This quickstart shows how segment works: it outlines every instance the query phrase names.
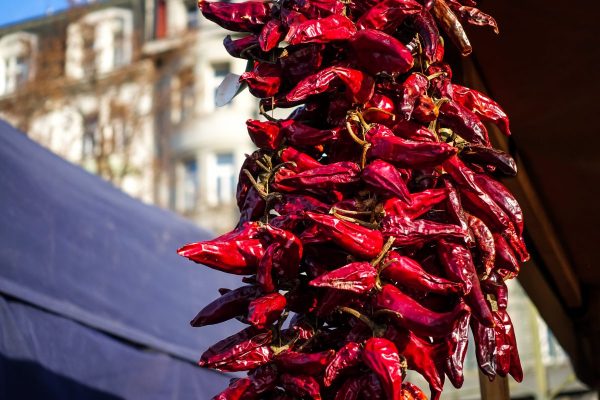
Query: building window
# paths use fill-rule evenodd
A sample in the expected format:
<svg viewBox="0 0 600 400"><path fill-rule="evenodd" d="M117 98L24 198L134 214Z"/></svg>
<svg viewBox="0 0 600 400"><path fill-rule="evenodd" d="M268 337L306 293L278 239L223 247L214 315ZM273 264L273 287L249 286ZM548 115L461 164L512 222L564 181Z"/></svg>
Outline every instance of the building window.
<svg viewBox="0 0 600 400"><path fill-rule="evenodd" d="M82 152L82 160L90 159L94 157L96 149L98 136L98 115L92 115L85 118L83 122Z"/></svg>
<svg viewBox="0 0 600 400"><path fill-rule="evenodd" d="M113 45L113 68L117 68L126 65L129 61L127 55L127 42L125 30L125 20L120 17L116 17L111 21L112 25Z"/></svg>
<svg viewBox="0 0 600 400"><path fill-rule="evenodd" d="M5 36L0 39L0 96L14 92L26 84L33 77L33 62L37 49L37 36L22 32L18 32L10 35Z"/></svg>
<svg viewBox="0 0 600 400"><path fill-rule="evenodd" d="M198 164L196 159L188 159L183 162L183 208L184 212L190 212L195 210L197 206L199 187L199 177Z"/></svg>
<svg viewBox="0 0 600 400"><path fill-rule="evenodd" d="M233 201L235 188L235 180L234 157L232 153L216 154L216 167L214 176L216 180L216 203L220 205L223 204L228 204Z"/></svg>
<svg viewBox="0 0 600 400"><path fill-rule="evenodd" d="M196 3L197 2L193 2L188 5L187 12L187 27L190 29L194 29L198 27L199 19L198 17L199 13L199 9Z"/></svg>

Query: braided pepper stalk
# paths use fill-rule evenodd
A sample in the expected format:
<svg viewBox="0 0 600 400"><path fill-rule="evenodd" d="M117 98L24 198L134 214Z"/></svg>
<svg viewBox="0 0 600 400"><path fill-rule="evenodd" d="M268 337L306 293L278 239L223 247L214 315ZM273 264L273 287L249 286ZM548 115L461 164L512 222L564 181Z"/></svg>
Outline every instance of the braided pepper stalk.
<svg viewBox="0 0 600 400"><path fill-rule="evenodd" d="M248 371L247 378L237 378L212 399L321 399L325 400L374 399L403 400L428 398L419 388L406 380L406 370L415 370L428 382L432 400L440 397L446 376L456 387L461 387L469 328L473 334L479 368L491 379L509 374L519 382L523 377L512 323L506 310L508 298L505 281L516 276L529 256L523 241L523 214L517 201L496 178L516 175L516 165L511 156L491 146L486 124L493 124L510 136L509 119L499 104L480 92L452 82L452 68L444 62L444 43L453 43L464 56L472 51L462 24L499 28L493 18L477 9L473 0L300 0L217 2L201 0L199 6L206 18L237 34L224 38L224 46L231 56L248 60L248 69L239 79L259 99L261 118L247 120L246 129L258 150L248 156L241 169L236 195L241 218L235 229L212 240L184 245L177 253L207 267L241 276L239 288L219 289L220 296L197 313L190 325L200 327L237 319L245 328L205 350L198 364L220 371ZM275 119L270 113L275 108L293 108L287 118Z"/></svg>

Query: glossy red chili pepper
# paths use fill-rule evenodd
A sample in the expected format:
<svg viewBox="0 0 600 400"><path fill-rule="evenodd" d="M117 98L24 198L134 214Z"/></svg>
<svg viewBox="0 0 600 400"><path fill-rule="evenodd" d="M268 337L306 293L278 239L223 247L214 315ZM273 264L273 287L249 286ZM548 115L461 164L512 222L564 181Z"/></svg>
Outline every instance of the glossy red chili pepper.
<svg viewBox="0 0 600 400"><path fill-rule="evenodd" d="M239 225L251 221L256 221L264 214L266 203L259 193L254 187L250 187L244 199L244 202L242 206L239 210L240 212Z"/></svg>
<svg viewBox="0 0 600 400"><path fill-rule="evenodd" d="M497 305L497 308L505 310L508 304L508 289L506 283L498 273L492 272L487 279L481 281L482 288L485 293L493 295Z"/></svg>
<svg viewBox="0 0 600 400"><path fill-rule="evenodd" d="M374 258L381 252L383 245L383 237L380 231L364 227L360 225L342 220L330 215L319 214L307 211L306 216L316 223L321 234L355 256L367 259Z"/></svg>
<svg viewBox="0 0 600 400"><path fill-rule="evenodd" d="M520 267L519 263L513 251L502 235L498 234L493 234L496 255L495 264L497 270L500 275L504 277L511 277L515 276L519 273Z"/></svg>
<svg viewBox="0 0 600 400"><path fill-rule="evenodd" d="M424 10L411 16L410 19L411 25L419 35L423 47L424 53L429 62L440 61L443 57L443 46L440 42L440 34L434 19L430 12Z"/></svg>
<svg viewBox="0 0 600 400"><path fill-rule="evenodd" d="M392 163L400 167L407 168L423 168L436 166L456 154L457 150L453 147L445 143L434 143L413 141L397 137L377 136L372 138L371 147L368 152L369 158L378 158Z"/></svg>
<svg viewBox="0 0 600 400"><path fill-rule="evenodd" d="M461 388L464 381L464 376L463 372L464 368L464 361L466 356L468 344L468 333L469 329L470 313L463 313L457 320L450 334L446 339L447 347L448 345L449 356L446 360L446 373L453 385L457 388Z"/></svg>
<svg viewBox="0 0 600 400"><path fill-rule="evenodd" d="M247 319L250 324L260 329L268 327L278 319L281 315L286 306L286 298L282 295L276 292L274 293L270 293L256 298L249 303L248 310L248 315Z"/></svg>
<svg viewBox="0 0 600 400"><path fill-rule="evenodd" d="M323 166L318 161L306 154L299 151L293 147L286 147L280 152L279 156L282 162L286 163L290 163L289 168L298 173L316 168Z"/></svg>
<svg viewBox="0 0 600 400"><path fill-rule="evenodd" d="M269 3L260 1L245 1L237 3L215 2L211 2L204 0L200 0L198 4L204 17L216 23L225 29L238 32L257 32L261 30L263 25L270 19L271 15Z"/></svg>
<svg viewBox="0 0 600 400"><path fill-rule="evenodd" d="M224 39L223 44L227 52L233 57L245 59L249 58L252 50L258 47L259 44L257 36L253 35L246 36L242 38L236 39L232 39L231 35L227 35Z"/></svg>
<svg viewBox="0 0 600 400"><path fill-rule="evenodd" d="M475 319L471 319L470 324L473 335L475 347L475 352L478 365L481 371L491 380L495 379L496 373L496 341L494 328L485 326Z"/></svg>
<svg viewBox="0 0 600 400"><path fill-rule="evenodd" d="M458 303L456 307L449 312L439 313L426 308L391 284L385 284L381 292L378 293L375 298L375 307L380 310L391 310L390 315L396 323L414 332L425 336L442 337L447 335L456 320L463 314L468 312L468 307L463 303Z"/></svg>
<svg viewBox="0 0 600 400"><path fill-rule="evenodd" d="M481 266L483 276L486 277L490 274L494 267L496 254L494 238L491 231L489 229L480 219L467 213L467 221L469 228L472 233L475 240L475 243L479 253L480 266Z"/></svg>
<svg viewBox="0 0 600 400"><path fill-rule="evenodd" d="M279 43L285 35L285 29L280 21L274 19L270 19L265 25L262 29L258 37L258 40L261 50L265 52L268 52L277 47Z"/></svg>
<svg viewBox="0 0 600 400"><path fill-rule="evenodd" d="M273 353L269 345L273 336L271 331L259 330L253 327L249 327L231 336L216 343L203 353L199 362L200 366L218 370L231 372L248 370L259 366L268 362L271 358Z"/></svg>
<svg viewBox="0 0 600 400"><path fill-rule="evenodd" d="M403 74L413 67L414 60L412 54L399 40L383 32L373 29L364 29L359 31L350 39L350 44L355 53L356 61L361 68L373 75L384 73L395 75Z"/></svg>
<svg viewBox="0 0 600 400"><path fill-rule="evenodd" d="M402 385L402 392L406 400L412 400L410 399L419 400L428 400L426 395L415 385L409 382L404 382Z"/></svg>
<svg viewBox="0 0 600 400"><path fill-rule="evenodd" d="M244 224L242 228L209 241L193 243L184 246L178 250L178 254L193 261L224 272L241 275L251 274L255 272L258 264L264 253L264 248L261 242L248 233L253 231L256 235L256 226L253 224Z"/></svg>
<svg viewBox="0 0 600 400"><path fill-rule="evenodd" d="M245 201L249 191L253 186L250 180L244 170L248 170L252 176L256 176L260 168L256 162L258 160L263 157L263 152L261 150L257 150L250 155L246 157L242 165L238 178L238 182L236 190L236 199L238 207L241 210L244 206Z"/></svg>
<svg viewBox="0 0 600 400"><path fill-rule="evenodd" d="M388 399L401 399L401 395L403 374L400 358L398 351L394 343L384 338L371 338L366 341L362 355L363 362L377 375L382 385Z"/></svg>
<svg viewBox="0 0 600 400"><path fill-rule="evenodd" d="M518 234L523 234L523 214L520 206L514 196L499 182L484 174L477 174L473 176L475 182L481 190L488 194L491 198L506 214L517 229Z"/></svg>
<svg viewBox="0 0 600 400"><path fill-rule="evenodd" d="M371 99L365 104L365 109L362 114L364 119L369 123L374 123L387 124L393 122L395 119L395 108L393 100L390 98L381 94L375 93Z"/></svg>
<svg viewBox="0 0 600 400"><path fill-rule="evenodd" d="M451 179L444 179L444 185L446 189L447 193L447 210L450 220L454 223L461 227L462 231L468 231L468 225L466 216L464 211L462 205L459 194L450 180ZM470 245L474 240L471 236L469 231L468 242Z"/></svg>
<svg viewBox="0 0 600 400"><path fill-rule="evenodd" d="M402 175L395 166L382 160L374 160L367 165L363 170L361 176L362 181L370 188L377 193L381 194L386 197L395 197L400 199L409 204L411 200L410 194L405 181Z"/></svg>
<svg viewBox="0 0 600 400"><path fill-rule="evenodd" d="M318 0L314 1L294 0L292 3L294 8L311 18L321 18L333 14L344 14L344 3L338 0Z"/></svg>
<svg viewBox="0 0 600 400"><path fill-rule="evenodd" d="M419 13L423 7L419 3L413 0L385 0L377 2L364 13L358 20L356 24L359 29L375 29L389 33L393 33L400 24L410 15Z"/></svg>
<svg viewBox="0 0 600 400"><path fill-rule="evenodd" d="M365 293L369 291L375 286L378 273L376 269L368 262L355 262L336 269L330 272L326 273L311 281L309 284L316 287L326 287L358 293Z"/></svg>
<svg viewBox="0 0 600 400"><path fill-rule="evenodd" d="M423 376L428 383L432 393L431 398L438 398L443 389L444 377L443 370L439 360L443 357L443 349L441 344L434 344L413 334L407 330L402 332L392 326L389 325L384 336L395 343L400 353L406 360L408 369L414 370Z"/></svg>
<svg viewBox="0 0 600 400"><path fill-rule="evenodd" d="M471 144L463 149L459 154L461 159L465 161L479 166L491 172L498 172L507 176L516 176L517 172L517 166L513 158L509 155L502 151L484 146Z"/></svg>
<svg viewBox="0 0 600 400"><path fill-rule="evenodd" d="M516 342L513 325L508 314L505 310L498 310L495 314L495 326L497 357L497 373L501 376L506 376L509 372L518 382L522 381L523 375Z"/></svg>
<svg viewBox="0 0 600 400"><path fill-rule="evenodd" d="M339 136L341 128L321 129L315 128L305 124L291 121L291 122L282 127L282 132L289 143L294 146L314 146L331 142L337 140Z"/></svg>
<svg viewBox="0 0 600 400"><path fill-rule="evenodd" d="M309 44L307 45L302 45L296 48L290 50L283 56L279 60L283 72L283 76L292 83L295 84L306 77L315 73L319 70L323 62L323 54L325 47L323 44Z"/></svg>
<svg viewBox="0 0 600 400"><path fill-rule="evenodd" d="M343 83L348 90L349 98L354 102L361 104L366 103L372 97L374 89L374 82L372 78L359 70L354 69L341 66L331 66L305 78L301 81L286 95L286 99L291 102L303 101L310 96L332 91L336 89L339 83Z"/></svg>
<svg viewBox="0 0 600 400"><path fill-rule="evenodd" d="M336 392L335 400L357 400L361 399L361 394L362 390L365 385L365 381L364 377L360 376L352 376L348 378Z"/></svg>
<svg viewBox="0 0 600 400"><path fill-rule="evenodd" d="M283 370L292 373L303 374L313 376L321 374L333 358L335 354L335 350L328 350L316 353L306 353L289 350L282 353L277 356L273 361Z"/></svg>
<svg viewBox="0 0 600 400"><path fill-rule="evenodd" d="M284 389L290 393L301 398L305 398L308 397L314 400L321 400L320 387L316 379L311 376L303 375L293 375L285 373L280 376L280 382Z"/></svg>
<svg viewBox="0 0 600 400"><path fill-rule="evenodd" d="M390 251L384 261L385 268L381 272L381 277L388 280L405 287L425 292L444 294L454 294L461 293L463 289L461 284L457 282L452 282L446 279L432 275L425 271L421 265L416 261L408 257L401 255L394 251Z"/></svg>
<svg viewBox="0 0 600 400"><path fill-rule="evenodd" d="M255 96L259 98L267 98L275 96L278 92L282 81L281 76L281 70L280 65L263 62L256 62L252 71L245 72L241 75L239 81L247 84L250 92Z"/></svg>
<svg viewBox="0 0 600 400"><path fill-rule="evenodd" d="M405 120L409 120L415 106L417 99L421 96L426 95L429 84L427 77L420 73L414 72L409 75L402 84L402 97L400 101L399 108Z"/></svg>
<svg viewBox="0 0 600 400"><path fill-rule="evenodd" d="M291 45L310 43L327 43L333 41L346 40L351 38L356 32L356 28L351 20L342 15L333 15L323 18L304 21L290 25L290 28L285 40Z"/></svg>
<svg viewBox="0 0 600 400"><path fill-rule="evenodd" d="M252 385L252 389L251 393L257 397L261 394L267 392L275 387L278 376L278 371L274 364L270 363L258 367L247 374L251 380ZM246 397L243 398L246 400Z"/></svg>
<svg viewBox="0 0 600 400"><path fill-rule="evenodd" d="M348 162L341 162L321 166L289 176L285 176L281 178L276 177L272 187L277 190L290 192L297 191L308 191L312 192L321 190L329 190L342 187L349 184L355 183L359 180L360 168L356 163Z"/></svg>
<svg viewBox="0 0 600 400"><path fill-rule="evenodd" d="M273 121L264 121L249 119L246 123L249 135L254 144L261 149L270 150L274 150L278 148L282 142L283 136L281 129L280 123Z"/></svg>
<svg viewBox="0 0 600 400"><path fill-rule="evenodd" d="M417 121L423 124L429 124L438 118L439 111L434 102L433 99L426 95L421 95L417 97L415 102L415 106L412 113L412 118Z"/></svg>
<svg viewBox="0 0 600 400"><path fill-rule="evenodd" d="M348 342L338 350L325 369L324 380L324 386L330 386L336 378L342 374L347 370L360 364L362 357L362 351L363 349L361 345L355 342Z"/></svg>
<svg viewBox="0 0 600 400"><path fill-rule="evenodd" d="M245 314L248 308L249 302L261 295L261 289L255 286L245 286L229 291L203 308L194 318L190 323L193 327L198 327L220 323L236 317L236 316Z"/></svg>
<svg viewBox="0 0 600 400"><path fill-rule="evenodd" d="M401 201L396 198L387 199L383 204L383 208L386 214L401 217L405 217L411 219L416 219L429 211L437 204L445 200L447 196L447 191L441 188L439 189L428 189L421 192L411 193L409 202Z"/></svg>
<svg viewBox="0 0 600 400"><path fill-rule="evenodd" d="M425 220L411 220L405 217L394 216L392 215L383 218L381 222L381 231L385 237L391 236L395 237L395 244L399 246L417 245L441 238L446 238L450 237L459 238L465 238L467 233L457 226L450 224L443 224Z"/></svg>
<svg viewBox="0 0 600 400"><path fill-rule="evenodd" d="M299 268L300 261L303 254L303 245L299 238L291 232L284 229L281 229L267 224L262 227L263 230L273 243L278 245L274 252L270 253L272 265L272 271L278 276L284 279L291 280L296 278Z"/></svg>
<svg viewBox="0 0 600 400"><path fill-rule="evenodd" d="M439 122L446 127L452 129L454 133L470 143L489 146L490 144L486 127L479 119L477 115L472 112L458 103L451 101L447 101L440 106Z"/></svg>
<svg viewBox="0 0 600 400"><path fill-rule="evenodd" d="M436 0L432 9L432 13L435 17L442 28L463 56L469 55L472 50L469 40L460 22L457 17L446 3L444 0Z"/></svg>

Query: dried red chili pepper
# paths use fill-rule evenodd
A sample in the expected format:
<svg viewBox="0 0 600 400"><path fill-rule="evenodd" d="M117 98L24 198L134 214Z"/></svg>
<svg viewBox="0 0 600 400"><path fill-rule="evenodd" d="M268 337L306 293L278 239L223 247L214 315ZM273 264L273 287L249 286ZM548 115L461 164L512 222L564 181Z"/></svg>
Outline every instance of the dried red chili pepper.
<svg viewBox="0 0 600 400"><path fill-rule="evenodd" d="M484 146L470 144L463 149L459 154L461 159L470 163L473 163L491 172L496 172L496 171L508 176L516 176L517 172L517 166L513 158L509 155L502 151Z"/></svg>
<svg viewBox="0 0 600 400"><path fill-rule="evenodd" d="M244 399L247 392L252 386L251 380L247 378L241 378L233 380L229 387L219 394L213 397L212 400L240 400Z"/></svg>
<svg viewBox="0 0 600 400"><path fill-rule="evenodd" d="M270 293L254 299L249 303L247 321L256 327L260 329L268 327L280 317L286 306L286 298L282 295L276 292L274 293Z"/></svg>
<svg viewBox="0 0 600 400"><path fill-rule="evenodd" d="M303 374L313 376L321 374L333 358L335 354L335 350L328 350L316 353L306 353L289 350L278 355L274 360L275 364L279 366L283 370L293 373Z"/></svg>
<svg viewBox="0 0 600 400"><path fill-rule="evenodd" d="M456 320L468 310L468 306L461 302L455 308L448 312L440 313L427 309L412 298L402 292L394 286L390 284L385 284L380 292L375 296L375 307L380 310L387 310L391 311L390 315L399 325L424 336L442 337L446 335Z"/></svg>
<svg viewBox="0 0 600 400"><path fill-rule="evenodd" d="M472 48L465 32L457 17L446 3L444 0L436 0L432 9L432 13L440 24L442 28L459 50L464 57L472 52Z"/></svg>
<svg viewBox="0 0 600 400"><path fill-rule="evenodd" d="M410 74L405 80L402 85L402 97L399 108L403 116L406 120L409 120L413 111L416 102L419 97L426 94L429 84L427 77L420 73L415 72Z"/></svg>
<svg viewBox="0 0 600 400"><path fill-rule="evenodd" d="M356 61L360 67L373 75L384 73L395 75L403 74L412 68L414 61L411 53L400 41L385 33L374 29L362 29L355 34L349 42L355 53Z"/></svg>
<svg viewBox="0 0 600 400"><path fill-rule="evenodd" d="M323 129L315 128L299 122L291 122L282 127L282 133L290 144L294 146L315 146L321 144L325 144L338 139L341 128Z"/></svg>
<svg viewBox="0 0 600 400"><path fill-rule="evenodd" d="M272 121L262 121L250 119L246 121L246 123L249 135L254 144L261 149L270 150L274 150L278 148L282 142L283 136L281 129L280 123Z"/></svg>
<svg viewBox="0 0 600 400"><path fill-rule="evenodd" d="M379 378L388 399L400 399L402 387L403 374L401 361L396 347L394 343L384 338L371 338L365 342L364 348L362 354L363 361Z"/></svg>
<svg viewBox="0 0 600 400"><path fill-rule="evenodd" d="M316 287L327 287L340 290L344 290L357 293L365 293L371 290L376 285L377 271L369 262L355 262L336 269L330 272L326 273L311 281L309 284Z"/></svg>
<svg viewBox="0 0 600 400"><path fill-rule="evenodd" d="M249 327L215 344L203 353L199 362L200 366L218 370L231 372L248 370L259 366L268 362L271 358L273 354L271 348L267 344L271 342L272 336L272 331L259 330L253 327Z"/></svg>
<svg viewBox="0 0 600 400"><path fill-rule="evenodd" d="M451 129L456 134L468 142L474 144L489 146L490 144L487 130L484 124L479 120L478 116L458 103L451 101L446 101L439 107L439 122L443 125Z"/></svg>
<svg viewBox="0 0 600 400"><path fill-rule="evenodd" d="M324 385L329 387L338 376L348 369L359 365L362 359L362 351L363 349L361 345L355 342L348 342L338 350L325 369L324 380Z"/></svg>
<svg viewBox="0 0 600 400"><path fill-rule="evenodd" d="M381 222L381 231L384 236L393 236L395 239L395 244L399 246L416 245L443 238L453 237L456 238L465 238L467 233L458 226L450 224L443 224L425 220L411 220L405 217L393 216L385 216Z"/></svg>
<svg viewBox="0 0 600 400"><path fill-rule="evenodd" d="M495 263L496 254L493 234L486 225L478 218L472 215L468 214L466 215L469 228L473 235L477 249L479 250L479 254L480 264L483 270L482 274L485 278L490 274L494 267Z"/></svg>
<svg viewBox="0 0 600 400"><path fill-rule="evenodd" d="M364 227L360 225L342 220L330 215L319 214L307 211L306 216L316 223L321 234L343 248L350 253L358 257L369 259L376 257L381 251L383 247L383 237L380 231Z"/></svg>
<svg viewBox="0 0 600 400"><path fill-rule="evenodd" d="M482 372L492 381L496 375L496 341L494 327L488 327L480 323L475 319L471 319L470 324L474 339L476 357L478 365Z"/></svg>
<svg viewBox="0 0 600 400"><path fill-rule="evenodd" d="M323 166L317 161L313 158L306 154L299 151L293 147L286 147L281 152L279 156L282 162L291 164L290 167L292 170L298 173L308 170Z"/></svg>
<svg viewBox="0 0 600 400"><path fill-rule="evenodd" d="M510 130L508 117L499 104L482 93L457 84L452 84L452 96L453 100L465 107L486 121L489 121L495 123L505 135L510 136L511 132Z"/></svg>
<svg viewBox="0 0 600 400"><path fill-rule="evenodd" d="M339 188L343 186L357 182L359 178L360 168L356 163L348 162L340 162L321 166L292 175L283 177L278 180L277 175L272 187L280 191L287 191L291 192L305 190L311 191L328 190Z"/></svg>
<svg viewBox="0 0 600 400"><path fill-rule="evenodd" d="M381 272L381 277L388 280L395 282L405 287L426 292L444 294L454 294L461 293L463 289L461 284L457 282L453 282L443 278L432 275L425 271L421 265L416 261L408 257L401 255L391 250L384 261L385 268Z"/></svg>
<svg viewBox="0 0 600 400"><path fill-rule="evenodd" d="M309 397L314 400L321 400L320 389L319 383L313 377L304 375L293 375L285 373L280 376L281 385L289 392L301 398Z"/></svg>
<svg viewBox="0 0 600 400"><path fill-rule="evenodd" d="M427 124L431 123L437 119L439 115L439 111L435 103L432 98L426 95L419 95L416 100L414 108L412 114L413 119L423 124Z"/></svg>
<svg viewBox="0 0 600 400"><path fill-rule="evenodd" d="M366 122L371 123L376 123L385 124L393 122L395 119L395 107L392 99L381 94L375 93L371 99L365 104L365 109L362 114Z"/></svg>
<svg viewBox="0 0 600 400"><path fill-rule="evenodd" d="M337 391L335 398L335 400L360 400L361 392L365 384L365 379L361 376L350 376Z"/></svg>
<svg viewBox="0 0 600 400"><path fill-rule="evenodd" d="M224 39L223 44L227 52L232 56L238 58L248 59L250 51L255 48L257 48L259 44L257 36L251 35L241 38L235 40L228 34Z"/></svg>
<svg viewBox="0 0 600 400"><path fill-rule="evenodd" d="M239 32L257 32L261 30L263 25L269 20L271 12L269 3L260 1L245 1L237 3L215 2L211 2L204 0L200 0L198 4L202 12L203 16L228 30Z"/></svg>
<svg viewBox="0 0 600 400"><path fill-rule="evenodd" d="M327 43L333 41L350 39L356 32L356 28L351 20L342 15L333 15L319 19L313 19L289 25L291 26L285 40L291 45L310 43Z"/></svg>
<svg viewBox="0 0 600 400"><path fill-rule="evenodd" d="M401 217L405 217L411 219L416 219L429 211L437 204L445 200L447 196L446 189L428 189L421 192L411 193L409 202L401 201L396 198L387 199L383 204L383 208L386 214Z"/></svg>
<svg viewBox="0 0 600 400"><path fill-rule="evenodd" d="M281 70L280 65L263 62L256 62L252 71L244 72L240 77L239 81L247 84L250 92L255 96L259 98L267 98L275 96L278 92L282 81L281 76Z"/></svg>
<svg viewBox="0 0 600 400"><path fill-rule="evenodd" d="M381 194L387 197L395 197L400 199L409 204L411 200L410 194L405 181L402 176L402 175L395 166L382 160L374 160L367 165L362 172L361 177L362 181L366 183L368 187L372 189L377 193Z"/></svg>
<svg viewBox="0 0 600 400"><path fill-rule="evenodd" d="M445 143L435 143L411 141L400 137L392 136L376 136L371 139L371 147L368 152L369 158L378 158L392 163L400 167L409 168L423 168L436 166L456 154L457 149Z"/></svg>
<svg viewBox="0 0 600 400"><path fill-rule="evenodd" d="M461 20L472 25L484 26L488 26L492 28L497 35L499 33L499 29L497 23L494 18L487 14L474 7L466 6L455 0L448 0L448 4Z"/></svg>
<svg viewBox="0 0 600 400"><path fill-rule="evenodd" d="M420 12L422 8L420 4L413 0L384 0L380 2L377 2L364 13L358 20L356 24L359 29L375 29L386 32L392 32L410 15L415 14Z"/></svg>
<svg viewBox="0 0 600 400"><path fill-rule="evenodd" d="M492 199L506 214L517 229L518 234L523 234L523 213L517 201L511 193L500 183L484 174L476 174L474 177L474 181L482 191L489 195Z"/></svg>
<svg viewBox="0 0 600 400"><path fill-rule="evenodd" d="M190 323L193 327L198 327L215 324L226 321L235 317L246 313L249 304L252 300L261 295L261 290L255 286L245 286L229 291L203 308L194 318Z"/></svg>
<svg viewBox="0 0 600 400"><path fill-rule="evenodd" d="M420 37L425 56L429 62L440 61L443 57L443 47L440 43L440 35L434 19L430 12L424 10L411 16L410 19L411 24Z"/></svg>
<svg viewBox="0 0 600 400"><path fill-rule="evenodd" d="M323 61L323 52L326 47L322 44L310 44L306 45L302 45L296 48L290 50L283 56L279 60L283 72L283 76L294 84L308 76L317 72L321 66Z"/></svg>
<svg viewBox="0 0 600 400"><path fill-rule="evenodd" d="M262 51L267 52L277 47L279 43L285 35L285 31L283 26L281 22L277 20L273 19L268 21L262 29L258 37L259 44Z"/></svg>
<svg viewBox="0 0 600 400"><path fill-rule="evenodd" d="M446 360L446 373L453 385L457 388L461 388L464 381L464 376L463 372L464 366L464 361L466 356L468 343L468 334L470 317L470 313L464 313L458 318L450 335L446 339L447 347L448 345L449 356Z"/></svg>

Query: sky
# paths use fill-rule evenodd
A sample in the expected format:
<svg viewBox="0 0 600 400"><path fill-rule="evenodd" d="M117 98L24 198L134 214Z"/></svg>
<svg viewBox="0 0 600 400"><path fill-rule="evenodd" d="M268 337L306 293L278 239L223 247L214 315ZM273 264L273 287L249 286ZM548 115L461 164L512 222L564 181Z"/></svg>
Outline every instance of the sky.
<svg viewBox="0 0 600 400"><path fill-rule="evenodd" d="M56 12L66 8L68 5L68 0L0 0L0 27L2 27L17 22L35 17L42 16L48 13Z"/></svg>

